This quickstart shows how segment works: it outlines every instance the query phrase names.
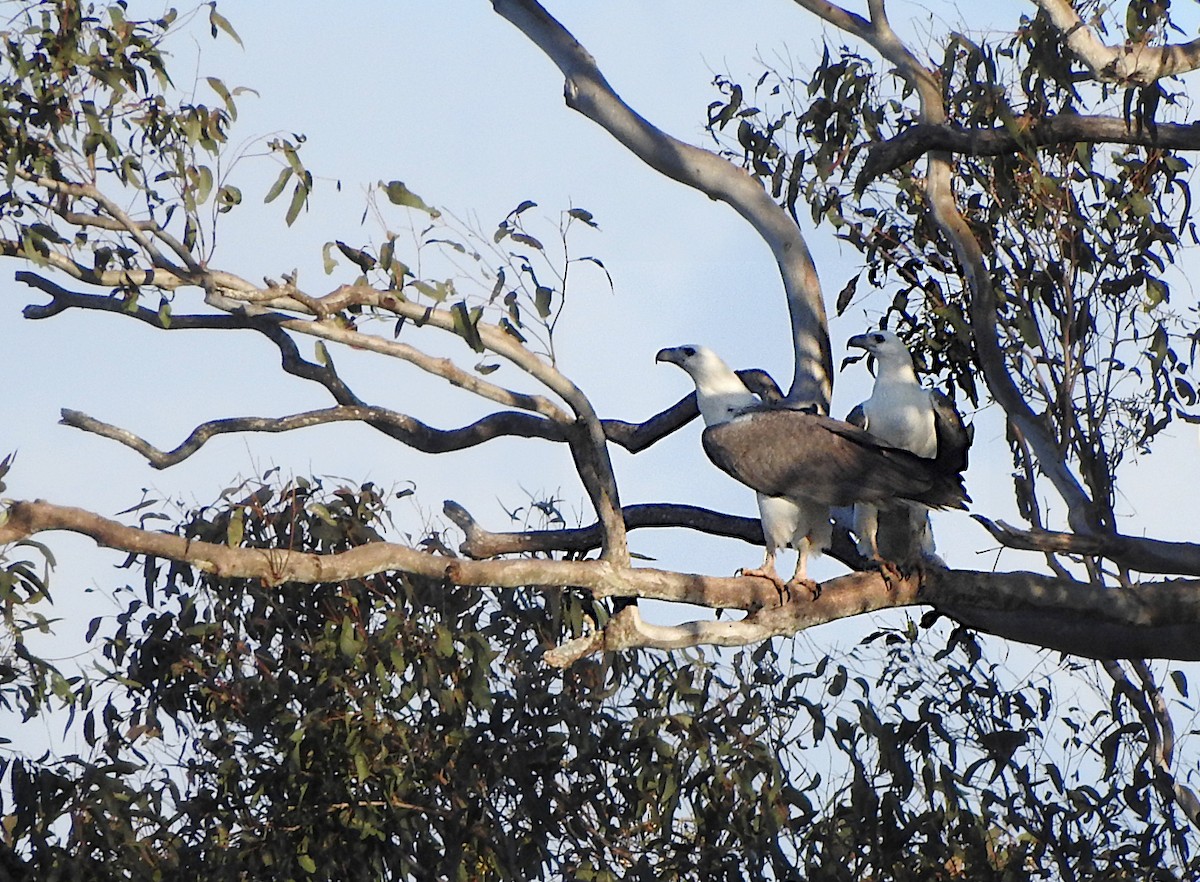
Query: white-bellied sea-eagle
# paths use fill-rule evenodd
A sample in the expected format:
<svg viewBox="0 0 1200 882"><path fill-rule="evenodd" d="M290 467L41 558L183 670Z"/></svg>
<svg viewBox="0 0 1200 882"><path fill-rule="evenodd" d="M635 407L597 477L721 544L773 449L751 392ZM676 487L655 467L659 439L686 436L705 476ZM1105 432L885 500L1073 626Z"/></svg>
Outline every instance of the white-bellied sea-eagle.
<svg viewBox="0 0 1200 882"><path fill-rule="evenodd" d="M767 553L761 568L744 572L768 577L781 584L773 569L776 550L790 543L799 553L796 573L785 587L803 582L815 595L816 587L806 576L806 555L828 548L831 540L830 508L865 502L888 508L897 500L915 500L934 507L962 507L966 496L959 477L938 471L932 463L885 443L849 423L801 410L765 406L718 356L702 346L689 345L660 350L656 360L674 363L691 375L696 387L698 405L705 424L701 444L712 462L739 481L758 492Z"/></svg>
<svg viewBox="0 0 1200 882"><path fill-rule="evenodd" d="M953 404L942 394L922 387L917 378L911 354L902 340L892 331L881 330L851 337L847 346L866 350L876 361L876 378L871 396L851 412L848 421L863 428L883 442L906 450L931 463L936 470L948 475L959 475L966 467L970 436ZM935 550L927 506L917 503L895 506L884 523L880 521L879 507L865 501L855 505L855 531L859 553L881 565L890 562L905 566L924 558L933 558Z"/></svg>

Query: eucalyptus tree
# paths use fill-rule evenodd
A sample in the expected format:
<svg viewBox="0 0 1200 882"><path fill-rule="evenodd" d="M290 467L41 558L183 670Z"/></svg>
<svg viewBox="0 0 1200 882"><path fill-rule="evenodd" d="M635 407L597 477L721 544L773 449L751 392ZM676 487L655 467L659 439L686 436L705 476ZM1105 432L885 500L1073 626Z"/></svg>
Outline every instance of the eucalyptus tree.
<svg viewBox="0 0 1200 882"><path fill-rule="evenodd" d="M803 75L768 70L752 87L722 76L707 117L711 147L692 146L658 129L617 95L588 51L534 0L494 0L494 8L561 69L567 103L652 168L731 206L771 247L790 314L795 370L785 392L759 370L744 374L764 395L829 412L834 374L826 312L872 297L949 392L1004 414L1021 526L978 518L998 543L1044 554L1042 572L998 572L929 566L895 581L867 565L839 521L833 552L852 572L826 582L818 599L781 599L767 579L676 572L633 563L628 531L665 525L762 542L758 522L671 501L624 507L610 446L641 453L697 416L692 395L639 424L606 417L560 367L553 332L566 300L571 228L595 223L580 207L563 212L562 249L549 249L518 205L488 240L466 235L400 180L379 183L377 203L421 219L420 249L447 250L470 267L475 286L432 275L395 235L374 246L333 239L324 251L331 282L323 291L212 263L216 229L247 197L226 162L239 94L212 77L210 104L177 94L161 44L187 17L132 21L123 6L18 2L5 35L0 134L7 191L0 207L0 250L35 295L27 319L98 313L169 332L250 330L278 351L283 372L323 390L332 403L319 411L205 421L171 451L84 412L63 410L63 423L132 448L157 469L181 463L217 435L351 422L434 456L512 436L566 445L594 520L569 529L547 503L544 530L489 531L459 501L445 504L461 542L393 539L377 486L326 488L319 479L251 483L210 506L173 514L169 532L136 526L52 500L7 500L0 542L12 543L2 584L11 649L0 664L0 700L29 719L61 701L97 758L2 762L9 801L1 857L14 874L217 875L419 878L570 874L579 878L815 873L886 878L1131 874L1144 859L1173 875L1195 871L1191 834L1200 806L1174 765L1173 726L1146 659L1195 660L1200 642L1200 546L1119 532L1115 512L1122 458L1195 410L1196 306L1182 303L1171 273L1191 228L1187 154L1200 140L1183 114L1196 46L1171 44L1169 9L1136 0L1125 15L1040 0L1003 40L975 41L962 32L921 48L895 31L880 0L864 15L823 1L796 0L798 27L816 19L837 35ZM127 554L145 577L113 632L99 633L104 678L66 677L23 644L48 588L20 544L65 529ZM788 672L771 640L864 612L916 606L956 623L942 651L928 650L914 628L882 631L864 649L878 669L863 676L860 657ZM337 346L397 360L478 397L491 412L466 426L439 429L400 402L365 400L335 366ZM1121 699L1089 714L1046 684L1009 684L964 627L1102 662ZM824 224L860 251L872 293L859 295L857 276L829 302L805 237ZM295 222L315 188L298 136L268 143L281 171L262 196ZM636 597L746 613L668 626L643 619ZM238 36L213 3L201 14L213 35ZM812 766L808 749L833 753L834 789ZM712 658L689 650L708 645L755 648ZM1069 721L1067 737L1049 732L1053 715ZM1071 762L1040 761L1048 744ZM461 358L434 354L453 338Z"/></svg>

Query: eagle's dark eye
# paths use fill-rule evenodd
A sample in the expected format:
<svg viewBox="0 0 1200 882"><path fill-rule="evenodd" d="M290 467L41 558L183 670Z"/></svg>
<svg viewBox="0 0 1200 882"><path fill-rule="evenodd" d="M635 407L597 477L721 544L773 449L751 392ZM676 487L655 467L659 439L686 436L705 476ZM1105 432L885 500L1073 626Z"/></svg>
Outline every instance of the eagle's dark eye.
<svg viewBox="0 0 1200 882"><path fill-rule="evenodd" d="M688 346L683 348L684 355L688 357L692 357L696 355L696 350L692 347Z"/></svg>
<svg viewBox="0 0 1200 882"><path fill-rule="evenodd" d="M873 335L874 342L878 343L882 343L885 341L885 337L881 334Z"/></svg>

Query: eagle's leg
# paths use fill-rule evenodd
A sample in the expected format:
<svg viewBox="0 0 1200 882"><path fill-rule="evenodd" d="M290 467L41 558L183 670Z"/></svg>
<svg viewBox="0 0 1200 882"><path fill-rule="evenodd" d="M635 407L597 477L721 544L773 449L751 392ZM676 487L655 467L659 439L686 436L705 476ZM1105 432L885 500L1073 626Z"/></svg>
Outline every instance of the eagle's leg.
<svg viewBox="0 0 1200 882"><path fill-rule="evenodd" d="M886 559L880 551L878 545L879 519L879 510L876 506L865 504L857 504L854 508L854 529L856 536L856 547L860 554L869 561L870 565L879 570L889 591L893 589L894 585L904 578L904 574L896 564Z"/></svg>
<svg viewBox="0 0 1200 882"><path fill-rule="evenodd" d="M782 604L788 596L788 589L786 584L778 574L775 565L776 549L768 547L762 565L757 568L739 570L740 575L761 577L769 580L776 586Z"/></svg>
<svg viewBox="0 0 1200 882"><path fill-rule="evenodd" d="M782 588L789 601L791 597L792 588L803 587L811 600L816 600L821 594L821 584L807 577L807 562L811 544L807 538L799 543L797 564L794 574Z"/></svg>
<svg viewBox="0 0 1200 882"><path fill-rule="evenodd" d="M896 584L902 581L905 577L904 572L893 562L881 558L872 562L879 571L884 580L886 588L890 592L895 589Z"/></svg>

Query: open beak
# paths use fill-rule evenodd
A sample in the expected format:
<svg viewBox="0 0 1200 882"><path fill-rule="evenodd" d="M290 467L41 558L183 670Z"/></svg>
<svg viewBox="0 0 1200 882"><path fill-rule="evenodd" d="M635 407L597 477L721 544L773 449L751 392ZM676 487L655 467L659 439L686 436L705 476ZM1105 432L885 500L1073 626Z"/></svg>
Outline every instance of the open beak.
<svg viewBox="0 0 1200 882"><path fill-rule="evenodd" d="M850 347L863 349L869 352L871 349L871 338L869 334L861 334L852 337L847 341L846 345Z"/></svg>

